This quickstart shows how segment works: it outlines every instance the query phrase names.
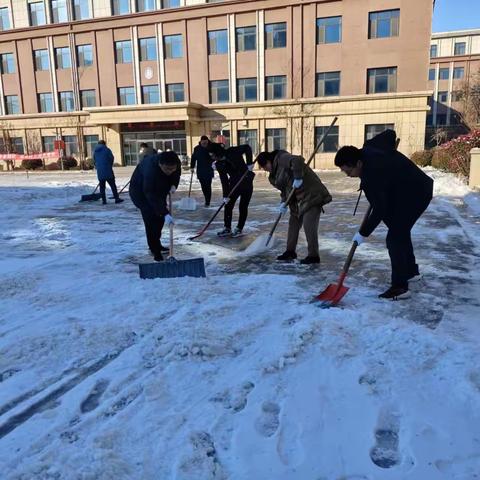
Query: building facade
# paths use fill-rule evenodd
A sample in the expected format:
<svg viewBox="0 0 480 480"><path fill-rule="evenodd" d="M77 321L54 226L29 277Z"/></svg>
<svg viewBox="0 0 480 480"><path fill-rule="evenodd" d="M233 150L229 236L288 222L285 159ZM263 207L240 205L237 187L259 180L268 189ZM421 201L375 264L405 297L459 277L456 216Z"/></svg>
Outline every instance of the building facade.
<svg viewBox="0 0 480 480"><path fill-rule="evenodd" d="M462 129L462 117L464 106L460 92L472 81L480 81L480 33L480 29L476 29L433 34L430 49L430 66L428 74L429 90L434 91L430 102L431 111L427 118L427 139L437 129L450 130L451 135Z"/></svg>
<svg viewBox="0 0 480 480"><path fill-rule="evenodd" d="M315 158L316 168L331 167L337 145L350 144L361 146L365 140L386 127L395 127L401 140L400 148L406 155L423 148L429 94L425 77L431 34L432 0L233 0L209 2L182 0L0 0L0 101L3 150L32 154L51 149L56 138L65 140L67 154L90 157L93 144L104 137L119 163L136 164L139 143L146 141L163 150L169 148L189 156L202 134L223 136L228 143L250 143L254 150L284 148L308 157L319 137L337 114L340 120Z"/></svg>

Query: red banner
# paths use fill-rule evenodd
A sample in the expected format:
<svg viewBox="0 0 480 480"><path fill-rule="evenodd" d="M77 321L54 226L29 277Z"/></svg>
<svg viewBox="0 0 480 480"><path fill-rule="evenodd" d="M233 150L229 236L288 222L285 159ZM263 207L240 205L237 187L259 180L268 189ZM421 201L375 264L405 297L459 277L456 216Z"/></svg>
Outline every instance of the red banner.
<svg viewBox="0 0 480 480"><path fill-rule="evenodd" d="M19 161L27 159L29 160L36 159L56 159L60 158L60 152L57 150L50 152L43 152L32 154L19 154L15 153L5 154L0 154L0 160L19 160Z"/></svg>

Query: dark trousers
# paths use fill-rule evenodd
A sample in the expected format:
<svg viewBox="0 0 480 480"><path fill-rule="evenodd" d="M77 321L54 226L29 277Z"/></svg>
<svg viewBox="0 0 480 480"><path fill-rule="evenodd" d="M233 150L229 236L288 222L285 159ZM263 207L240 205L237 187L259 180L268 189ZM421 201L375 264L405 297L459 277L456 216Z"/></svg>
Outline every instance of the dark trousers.
<svg viewBox="0 0 480 480"><path fill-rule="evenodd" d="M201 187L205 200L205 204L209 207L211 199L212 193L212 178L205 179L201 178L203 179L199 179L200 185L201 183Z"/></svg>
<svg viewBox="0 0 480 480"><path fill-rule="evenodd" d="M388 231L386 239L386 243L390 258L391 264L391 284L395 287L408 288L408 280L415 275L419 275L419 270L414 253L411 237L411 229L426 209L430 200L407 214L403 213L387 223Z"/></svg>
<svg viewBox="0 0 480 480"><path fill-rule="evenodd" d="M224 220L224 224L226 228L231 228L233 214L233 210L236 202L238 198L240 198L239 209L238 229L242 230L244 226L247 219L248 213L248 208L253 192L253 183L249 182L249 183L236 191L230 197L230 201L225 205Z"/></svg>
<svg viewBox="0 0 480 480"><path fill-rule="evenodd" d="M145 227L146 236L148 245L150 250L154 256L161 255L161 240L160 242L163 227L164 225L164 217L156 215L155 213L148 209L142 209L141 212L143 220Z"/></svg>
<svg viewBox="0 0 480 480"><path fill-rule="evenodd" d="M99 180L100 195L101 193L103 203L106 203L106 183L107 181L112 191L113 195L115 199L118 199L119 197L114 177L113 177L109 179Z"/></svg>

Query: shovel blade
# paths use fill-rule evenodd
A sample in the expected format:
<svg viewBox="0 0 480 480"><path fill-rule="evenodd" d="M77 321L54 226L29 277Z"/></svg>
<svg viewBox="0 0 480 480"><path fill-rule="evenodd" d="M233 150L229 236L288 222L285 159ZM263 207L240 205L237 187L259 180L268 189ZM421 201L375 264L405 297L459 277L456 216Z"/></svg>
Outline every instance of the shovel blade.
<svg viewBox="0 0 480 480"><path fill-rule="evenodd" d="M188 210L195 211L197 207L195 198L187 197L181 199L179 204L179 208L183 210Z"/></svg>
<svg viewBox="0 0 480 480"><path fill-rule="evenodd" d="M101 194L99 193L94 193L90 194L82 195L81 198L80 202L89 201L96 201L102 198Z"/></svg>
<svg viewBox="0 0 480 480"><path fill-rule="evenodd" d="M201 277L206 277L205 267L203 258L195 258L197 259L181 260L171 259L161 262L143 264L139 264L139 270L140 278L145 279L163 278L192 277L200 278Z"/></svg>
<svg viewBox="0 0 480 480"><path fill-rule="evenodd" d="M325 290L315 297L314 297L313 301L318 301L322 302L321 306L324 308L328 308L332 306L336 306L340 301L346 294L348 292L349 288L342 285L334 284L330 284Z"/></svg>

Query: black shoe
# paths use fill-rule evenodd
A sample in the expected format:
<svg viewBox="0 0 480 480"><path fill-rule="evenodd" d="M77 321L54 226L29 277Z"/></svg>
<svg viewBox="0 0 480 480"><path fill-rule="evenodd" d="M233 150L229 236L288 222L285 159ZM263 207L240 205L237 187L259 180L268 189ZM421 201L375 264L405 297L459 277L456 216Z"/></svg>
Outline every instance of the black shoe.
<svg viewBox="0 0 480 480"><path fill-rule="evenodd" d="M123 202L124 200L120 198L116 198L118 199L115 199L115 203L118 204Z"/></svg>
<svg viewBox="0 0 480 480"><path fill-rule="evenodd" d="M319 264L320 262L320 260L319 256L307 256L307 257L301 260L300 263L304 265Z"/></svg>
<svg viewBox="0 0 480 480"><path fill-rule="evenodd" d="M232 233L230 228L225 228L221 231L217 232L217 235L220 237L226 237L231 236Z"/></svg>
<svg viewBox="0 0 480 480"><path fill-rule="evenodd" d="M160 252L163 253L169 252L169 248L162 245L160 245Z"/></svg>
<svg viewBox="0 0 480 480"><path fill-rule="evenodd" d="M233 238L237 237L242 236L243 232L242 230L237 227L236 227L232 233L231 235Z"/></svg>
<svg viewBox="0 0 480 480"><path fill-rule="evenodd" d="M396 287L392 286L387 290L383 293L378 296L379 298L391 300L401 300L410 298L411 294L408 289L409 288L401 287Z"/></svg>
<svg viewBox="0 0 480 480"><path fill-rule="evenodd" d="M163 256L161 253L154 256L154 261L159 262L163 261L164 259L163 260Z"/></svg>
<svg viewBox="0 0 480 480"><path fill-rule="evenodd" d="M210 203L205 203L204 206L205 207L207 208L210 207Z"/></svg>
<svg viewBox="0 0 480 480"><path fill-rule="evenodd" d="M297 256L296 252L288 251L288 250L284 252L284 253L277 257L277 261L284 261L289 262L287 261L292 261L297 258Z"/></svg>

